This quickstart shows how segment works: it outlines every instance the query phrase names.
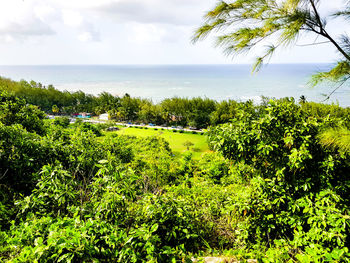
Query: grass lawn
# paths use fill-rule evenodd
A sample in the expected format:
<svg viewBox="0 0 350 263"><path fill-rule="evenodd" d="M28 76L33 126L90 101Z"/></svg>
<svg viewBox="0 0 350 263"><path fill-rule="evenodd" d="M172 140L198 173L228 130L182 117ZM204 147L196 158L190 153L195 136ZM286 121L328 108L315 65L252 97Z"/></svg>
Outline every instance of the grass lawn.
<svg viewBox="0 0 350 263"><path fill-rule="evenodd" d="M148 136L159 136L163 138L169 142L169 145L175 154L180 154L187 151L187 147L183 145L186 141L191 141L194 145L190 147L190 150L193 154L193 158L198 158L205 152L210 152L206 140L206 136L199 134L173 132L172 130L156 130L149 128L150 129L130 128L123 128L119 131L116 132L119 134L137 136L147 137ZM194 151L191 149L197 149Z"/></svg>

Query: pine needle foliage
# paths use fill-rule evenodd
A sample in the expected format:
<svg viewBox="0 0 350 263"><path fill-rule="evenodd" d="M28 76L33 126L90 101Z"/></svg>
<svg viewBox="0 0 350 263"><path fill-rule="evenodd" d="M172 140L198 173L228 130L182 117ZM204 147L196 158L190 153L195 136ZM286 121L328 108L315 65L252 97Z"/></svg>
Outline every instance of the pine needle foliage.
<svg viewBox="0 0 350 263"><path fill-rule="evenodd" d="M336 149L344 153L350 153L350 130L346 128L342 127L340 128L334 128L328 129L319 135L319 141L325 146L329 148Z"/></svg>
<svg viewBox="0 0 350 263"><path fill-rule="evenodd" d="M307 45L332 44L342 58L329 72L321 72L313 76L311 83L314 86L324 81L339 82L338 88L349 79L350 73L350 39L348 35L335 36L330 33L327 27L327 23L335 19L341 18L345 20L350 19L350 1L344 1L343 9L323 17L320 13L320 5L328 0L220 0L213 9L206 14L204 24L195 31L193 38L193 42L205 39L211 33L218 33L216 44L222 48L227 55L235 55L244 52L249 52L253 48L267 43L267 47L257 59L253 66L253 72L257 71L275 54L276 50L297 45L298 40L308 35L315 35L315 42Z"/></svg>

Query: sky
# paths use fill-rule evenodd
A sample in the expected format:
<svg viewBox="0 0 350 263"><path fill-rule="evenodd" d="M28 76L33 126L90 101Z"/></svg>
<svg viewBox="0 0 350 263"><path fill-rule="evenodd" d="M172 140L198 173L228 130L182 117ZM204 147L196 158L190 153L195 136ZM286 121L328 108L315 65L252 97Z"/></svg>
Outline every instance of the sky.
<svg viewBox="0 0 350 263"><path fill-rule="evenodd" d="M215 5L216 0L0 0L0 65L25 65L110 64L229 64L252 63L260 50L255 50L249 55L242 55L234 58L225 56L220 48L216 48L212 37L196 44L190 43L193 32L203 23L203 15ZM334 62L337 57L335 50L331 45L326 44L315 47L297 47L280 51L270 63L311 63ZM323 0L324 4L321 8L322 13L326 14L339 9L342 5L342 0ZM345 33L349 31L348 25L340 21L329 24L330 31L336 35ZM313 37L299 40L299 44L307 44L313 42Z"/></svg>

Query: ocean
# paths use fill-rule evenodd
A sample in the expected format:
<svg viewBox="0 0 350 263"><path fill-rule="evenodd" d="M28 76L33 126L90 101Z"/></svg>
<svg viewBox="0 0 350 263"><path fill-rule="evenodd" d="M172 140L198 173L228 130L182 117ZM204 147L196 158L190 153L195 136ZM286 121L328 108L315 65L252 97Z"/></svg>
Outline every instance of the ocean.
<svg viewBox="0 0 350 263"><path fill-rule="evenodd" d="M312 74L317 72L326 70L330 68L331 64L271 64L266 66L258 73L251 74L251 65L87 65L33 66L0 66L0 76L6 77L16 80L33 80L46 86L51 84L59 90L76 91L80 90L84 92L96 95L104 91L121 96L127 93L133 96L151 99L155 102L174 96L185 97L208 97L219 101L233 99L242 101L251 99L258 103L262 96L279 98L284 97L293 97L298 100L303 94L308 101L323 102L328 94L336 87L330 84L312 88L308 83ZM342 106L350 106L350 85L343 85L326 103L337 103Z"/></svg>

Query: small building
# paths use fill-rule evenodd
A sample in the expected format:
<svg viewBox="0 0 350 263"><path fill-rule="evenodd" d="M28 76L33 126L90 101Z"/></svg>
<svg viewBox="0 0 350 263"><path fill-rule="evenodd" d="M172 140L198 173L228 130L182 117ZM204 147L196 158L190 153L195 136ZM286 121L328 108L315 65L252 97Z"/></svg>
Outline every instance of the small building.
<svg viewBox="0 0 350 263"><path fill-rule="evenodd" d="M90 118L91 117L91 113L82 112L78 114L80 115L77 116L77 118Z"/></svg>
<svg viewBox="0 0 350 263"><path fill-rule="evenodd" d="M109 114L108 113L104 113L104 114L99 115L99 119L101 120L105 120L108 121L109 119Z"/></svg>

